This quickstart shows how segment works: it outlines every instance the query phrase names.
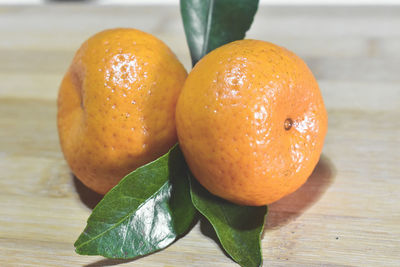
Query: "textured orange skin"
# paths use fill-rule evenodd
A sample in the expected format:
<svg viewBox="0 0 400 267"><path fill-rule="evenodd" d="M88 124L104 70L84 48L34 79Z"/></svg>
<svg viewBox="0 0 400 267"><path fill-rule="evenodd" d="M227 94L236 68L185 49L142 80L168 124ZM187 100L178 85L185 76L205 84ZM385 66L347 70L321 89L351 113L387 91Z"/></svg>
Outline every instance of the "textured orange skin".
<svg viewBox="0 0 400 267"><path fill-rule="evenodd" d="M184 68L172 52L163 42L151 35L134 29L114 29L101 32L88 39L77 52L60 86L58 98L58 129L61 146L65 157L73 173L88 187L103 195L119 182L126 174L166 153L177 141L175 121L175 108L177 99L187 74Z"/></svg>
<svg viewBox="0 0 400 267"><path fill-rule="evenodd" d="M267 42L252 40L241 40L223 46L210 53L197 63L186 80L177 104L176 119L179 143L190 169L199 182L212 193L237 204L258 206L272 203L299 188L308 178L318 162L327 130L327 115L317 82L304 62L292 52ZM289 130L285 130L285 122L289 118L294 122Z"/></svg>

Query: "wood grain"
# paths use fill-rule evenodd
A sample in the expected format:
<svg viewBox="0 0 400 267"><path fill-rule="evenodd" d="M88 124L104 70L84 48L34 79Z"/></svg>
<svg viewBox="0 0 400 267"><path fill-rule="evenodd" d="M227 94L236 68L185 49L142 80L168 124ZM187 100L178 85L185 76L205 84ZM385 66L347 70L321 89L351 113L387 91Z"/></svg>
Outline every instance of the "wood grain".
<svg viewBox="0 0 400 267"><path fill-rule="evenodd" d="M323 154L319 164L306 184L295 193L271 205L262 242L264 266L400 266L400 176L397 172L400 160L400 49L400 7L275 7L262 6L247 37L267 40L285 46L305 59L319 81L329 114L329 129ZM99 197L73 178L64 160L59 147L55 121L57 89L75 51L87 37L100 30L113 27L134 27L154 34L166 42L189 70L190 59L185 40L178 7L106 7L75 4L64 5L0 7L0 260L0 266L110 266L118 264L125 266L236 266L211 238L207 224L201 222L186 236L161 252L132 261L116 261L95 257L78 256L74 252L73 243L85 226L87 218Z"/></svg>

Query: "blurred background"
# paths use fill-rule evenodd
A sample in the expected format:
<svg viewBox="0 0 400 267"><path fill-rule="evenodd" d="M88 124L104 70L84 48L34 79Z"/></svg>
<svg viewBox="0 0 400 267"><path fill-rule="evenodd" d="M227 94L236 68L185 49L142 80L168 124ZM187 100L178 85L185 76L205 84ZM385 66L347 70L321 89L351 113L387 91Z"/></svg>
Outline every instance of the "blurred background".
<svg viewBox="0 0 400 267"><path fill-rule="evenodd" d="M261 4L247 37L269 41L286 47L305 59L323 87L329 89L340 84L341 89L351 86L352 90L345 90L349 97L344 97L339 104L345 105L346 101L350 101L354 106L365 98L355 97L361 94L366 86L372 86L376 82L384 82L385 86L380 86L379 98L388 99L385 88L396 86L393 82L399 82L400 50L400 1L344 0L335 1L325 0L261 0ZM84 40L95 33L104 29L116 27L134 27L153 34L168 44L187 68L192 68L179 11L178 0L118 0L114 1L102 0L93 1L29 0L0 0L0 65L2 70L7 71L8 86L1 88L0 94L29 94L36 98L39 93L21 85L21 82L36 82L40 78L42 86L36 89L41 91L40 96L55 99L58 85L72 58L74 52ZM332 88L323 92L331 95L329 99L343 97ZM381 102L375 101L370 105L377 106Z"/></svg>
<svg viewBox="0 0 400 267"><path fill-rule="evenodd" d="M305 5L327 5L325 4L334 5L357 5L361 4L372 5L386 5L399 4L399 0L334 0L259 0L260 4L265 4L269 5L273 4L278 5L292 5L296 4ZM0 0L0 4L40 4L52 2L83 2L97 4L110 4L117 5L121 4L125 5L146 4L178 4L180 0Z"/></svg>

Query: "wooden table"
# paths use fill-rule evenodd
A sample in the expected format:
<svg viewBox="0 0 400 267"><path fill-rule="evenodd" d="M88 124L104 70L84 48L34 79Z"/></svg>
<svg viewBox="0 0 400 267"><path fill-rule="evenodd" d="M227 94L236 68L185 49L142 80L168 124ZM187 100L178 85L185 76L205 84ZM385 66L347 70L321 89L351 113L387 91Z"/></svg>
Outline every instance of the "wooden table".
<svg viewBox="0 0 400 267"><path fill-rule="evenodd" d="M271 206L262 243L265 266L400 266L400 18L400 7L264 7L259 10L248 37L271 41L289 48L305 59L319 81L329 113L329 129L322 158L313 175L300 190ZM85 226L87 217L98 197L73 179L60 151L56 129L56 96L58 87L75 51L86 38L102 29L120 26L137 28L154 34L169 44L189 70L190 61L179 13L178 7L101 7L82 5L76 4L29 7L0 7L0 266L109 266L117 264L129 266L236 266L223 253L215 242L204 234L199 223L189 234L161 252L133 261L116 261L95 257L80 256L74 253L73 243Z"/></svg>

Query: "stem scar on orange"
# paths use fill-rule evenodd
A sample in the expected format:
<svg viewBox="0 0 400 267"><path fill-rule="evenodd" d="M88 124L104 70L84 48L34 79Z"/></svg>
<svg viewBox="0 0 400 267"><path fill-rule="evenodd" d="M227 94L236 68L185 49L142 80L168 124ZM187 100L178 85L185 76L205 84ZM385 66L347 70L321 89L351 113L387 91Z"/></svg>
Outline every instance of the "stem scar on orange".
<svg viewBox="0 0 400 267"><path fill-rule="evenodd" d="M327 114L317 82L308 67L298 56L282 47L263 41L253 40L240 40L223 46L211 52L198 62L188 76L178 100L176 112L176 120L179 143L190 169L199 182L212 193L237 204L258 206L271 203L295 191L307 180L318 162L327 130Z"/></svg>

